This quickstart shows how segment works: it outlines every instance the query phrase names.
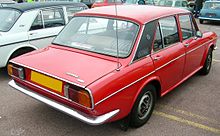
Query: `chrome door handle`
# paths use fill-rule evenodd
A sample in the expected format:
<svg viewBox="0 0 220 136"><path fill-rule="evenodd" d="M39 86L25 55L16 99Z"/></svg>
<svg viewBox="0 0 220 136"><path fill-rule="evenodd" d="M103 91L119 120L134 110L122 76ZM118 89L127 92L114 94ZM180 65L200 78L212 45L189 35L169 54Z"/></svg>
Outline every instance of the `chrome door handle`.
<svg viewBox="0 0 220 136"><path fill-rule="evenodd" d="M38 33L31 33L28 35L36 35Z"/></svg>
<svg viewBox="0 0 220 136"><path fill-rule="evenodd" d="M160 60L162 57L163 56L156 56L155 58L154 56L154 61Z"/></svg>
<svg viewBox="0 0 220 136"><path fill-rule="evenodd" d="M188 46L191 44L187 43L183 45L186 47L190 47Z"/></svg>

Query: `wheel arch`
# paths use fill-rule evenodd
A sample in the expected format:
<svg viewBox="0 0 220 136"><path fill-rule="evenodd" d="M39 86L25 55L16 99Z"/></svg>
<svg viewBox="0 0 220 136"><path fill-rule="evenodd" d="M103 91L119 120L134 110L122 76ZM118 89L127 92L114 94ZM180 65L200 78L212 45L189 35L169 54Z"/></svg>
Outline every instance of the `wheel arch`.
<svg viewBox="0 0 220 136"><path fill-rule="evenodd" d="M24 44L26 45L22 45L18 46L12 50L10 52L7 57L7 60L5 65L8 65L6 64L10 61L9 60L12 56L14 54L17 52L30 49L31 50L37 50L38 48L34 46L29 44ZM28 52L27 50L26 54Z"/></svg>
<svg viewBox="0 0 220 136"><path fill-rule="evenodd" d="M137 100L138 96L141 92L143 89L147 87L147 85L151 84L151 85L155 86L156 90L156 94L158 99L161 95L161 85L160 78L156 76L154 77L152 77L146 80L138 90L134 98L132 103L131 108L132 110L132 106L133 107L136 100Z"/></svg>
<svg viewBox="0 0 220 136"><path fill-rule="evenodd" d="M201 62L201 66L203 66L205 62L206 58L207 55L210 48L213 50L214 50L215 46L215 45L212 41L207 47L204 53L203 58Z"/></svg>

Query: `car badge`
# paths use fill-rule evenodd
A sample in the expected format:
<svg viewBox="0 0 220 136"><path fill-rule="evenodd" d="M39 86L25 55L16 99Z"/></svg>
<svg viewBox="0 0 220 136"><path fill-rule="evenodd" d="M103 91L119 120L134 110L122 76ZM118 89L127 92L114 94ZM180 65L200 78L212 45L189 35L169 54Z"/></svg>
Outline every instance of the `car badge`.
<svg viewBox="0 0 220 136"><path fill-rule="evenodd" d="M77 80L78 82L82 83L86 82L84 80L78 79Z"/></svg>
<svg viewBox="0 0 220 136"><path fill-rule="evenodd" d="M79 78L79 76L75 74L67 72L66 73L67 75L77 78Z"/></svg>

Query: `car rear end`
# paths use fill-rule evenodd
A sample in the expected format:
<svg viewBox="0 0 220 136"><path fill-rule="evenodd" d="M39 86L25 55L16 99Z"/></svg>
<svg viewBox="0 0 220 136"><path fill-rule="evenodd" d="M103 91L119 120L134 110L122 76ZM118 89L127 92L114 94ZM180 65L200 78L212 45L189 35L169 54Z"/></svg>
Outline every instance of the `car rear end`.
<svg viewBox="0 0 220 136"><path fill-rule="evenodd" d="M20 64L16 64L16 62L11 62L8 66L8 72L12 77L14 79L9 82L9 85L14 88L20 92L25 94L52 107L65 113L82 121L91 125L98 125L104 123L113 116L118 113L118 110L113 111L102 115L97 115L94 109L94 104L92 92L84 86L69 81L56 76L53 76L45 72L25 66Z"/></svg>

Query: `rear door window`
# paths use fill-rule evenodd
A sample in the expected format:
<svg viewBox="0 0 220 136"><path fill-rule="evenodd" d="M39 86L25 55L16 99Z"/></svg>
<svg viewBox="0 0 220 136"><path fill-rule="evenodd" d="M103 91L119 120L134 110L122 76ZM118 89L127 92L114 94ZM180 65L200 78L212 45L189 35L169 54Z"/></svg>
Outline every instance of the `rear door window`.
<svg viewBox="0 0 220 136"><path fill-rule="evenodd" d="M64 14L62 8L57 8L59 9L44 9L38 13L38 14L31 26L30 30L37 30L46 28L50 28L55 27L64 26L65 24Z"/></svg>
<svg viewBox="0 0 220 136"><path fill-rule="evenodd" d="M42 10L43 17L44 23L44 27L47 28L53 27L64 26L65 24L64 16L63 12L64 11L60 8L56 9L48 9Z"/></svg>
<svg viewBox="0 0 220 136"><path fill-rule="evenodd" d="M40 12L39 12L32 25L30 29L31 30L36 30L44 28L42 17L42 13Z"/></svg>
<svg viewBox="0 0 220 136"><path fill-rule="evenodd" d="M180 40L178 32L177 24L176 20L174 16L170 16L172 17L167 17L159 20L159 23L161 31L163 38L164 47L166 47L175 43L180 42Z"/></svg>
<svg viewBox="0 0 220 136"><path fill-rule="evenodd" d="M195 33L195 29L192 25L192 23L190 15L180 15L179 17L181 32L182 30L182 36L183 40L189 39L189 38L193 37Z"/></svg>

